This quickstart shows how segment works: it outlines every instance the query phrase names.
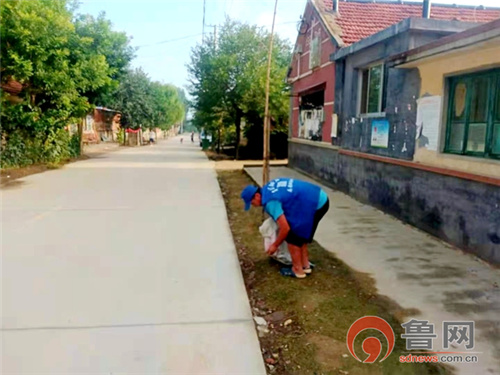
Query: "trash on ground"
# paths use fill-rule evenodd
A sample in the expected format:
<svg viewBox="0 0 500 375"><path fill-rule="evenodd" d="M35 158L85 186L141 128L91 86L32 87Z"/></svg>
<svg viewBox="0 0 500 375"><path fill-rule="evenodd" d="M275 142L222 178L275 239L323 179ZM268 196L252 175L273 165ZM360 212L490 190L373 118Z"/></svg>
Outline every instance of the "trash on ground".
<svg viewBox="0 0 500 375"><path fill-rule="evenodd" d="M279 228L272 218L267 218L259 228L260 233L264 238L264 250L266 251L276 240ZM292 263L291 257L288 248L287 243L283 242L278 248L278 250L271 257L281 263L285 265L291 265Z"/></svg>
<svg viewBox="0 0 500 375"><path fill-rule="evenodd" d="M260 326L266 326L267 328L267 321L263 318L258 316L254 316L253 318L256 324Z"/></svg>

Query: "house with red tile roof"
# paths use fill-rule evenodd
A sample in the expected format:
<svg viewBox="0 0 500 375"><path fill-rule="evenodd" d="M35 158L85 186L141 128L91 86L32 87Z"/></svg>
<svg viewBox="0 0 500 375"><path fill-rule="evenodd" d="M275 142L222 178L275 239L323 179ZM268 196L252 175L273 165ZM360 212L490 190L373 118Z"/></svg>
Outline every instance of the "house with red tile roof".
<svg viewBox="0 0 500 375"><path fill-rule="evenodd" d="M309 48L304 36L298 35L294 69L288 76L293 88L293 102L289 148L289 166L313 176L363 202L368 203L402 220L496 264L500 264L500 212L497 207L500 197L500 10L477 7L458 7L400 3L348 1L333 4L340 11L314 12L318 3L308 4L317 19L309 36ZM331 34L330 47L323 38L322 49L334 50L327 62L320 61L319 65L307 71L303 67L307 62L297 52L312 54L316 48L314 33L324 22L326 30L335 30L336 34ZM383 15L408 14L417 9L422 12L421 16L405 18L370 35L365 35L380 26ZM351 14L359 23L347 21L342 12L344 6L344 14Z"/></svg>
<svg viewBox="0 0 500 375"><path fill-rule="evenodd" d="M424 9L423 3L415 2L374 0L351 0L347 1L333 0L308 0L299 29L288 77L292 87L290 130L292 140L306 140L337 145L336 120L334 109L335 67L329 56L333 53L410 17L422 17ZM491 9L480 6L459 6L434 4L427 8L427 18L435 20L453 20L471 24L485 23L500 18L500 9ZM459 31L458 29L453 31L442 31L431 36L427 35L427 40L421 39L422 43Z"/></svg>
<svg viewBox="0 0 500 375"><path fill-rule="evenodd" d="M341 32L340 36L344 44L340 47L346 46L366 38L407 18L419 18L423 16L424 6L423 2L385 1L381 0L375 1L369 1L357 0L355 1L338 1L338 14L334 15L333 22L340 28ZM490 9L480 6L460 6L452 5L432 4L429 8L430 13L427 18L438 20L452 20L475 23L484 23L492 21L500 17L500 9ZM324 0L324 6L323 10L333 9L333 2L330 0Z"/></svg>

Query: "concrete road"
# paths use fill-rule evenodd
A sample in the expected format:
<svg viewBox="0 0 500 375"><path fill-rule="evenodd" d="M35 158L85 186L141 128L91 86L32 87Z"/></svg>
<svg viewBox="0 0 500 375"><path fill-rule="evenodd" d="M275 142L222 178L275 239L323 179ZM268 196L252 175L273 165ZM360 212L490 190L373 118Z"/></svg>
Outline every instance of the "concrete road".
<svg viewBox="0 0 500 375"><path fill-rule="evenodd" d="M370 206L361 203L342 193L322 186L330 197L330 209L323 219L314 238L321 246L330 251L352 268L367 274L373 278L379 293L388 297L402 308L420 312L411 316L406 315L404 323L411 319L426 320L433 325L437 338L432 341L434 351L463 352L463 356L477 356L478 363L453 363L458 374L500 374L500 271L475 257L451 246ZM444 321L475 321L474 348L466 351L463 344L452 343L449 349L443 349L443 332L442 325ZM318 183L298 171L283 167L272 167L271 178L292 177ZM263 168L245 168L257 183L261 182ZM385 360L399 360L392 355ZM353 315L353 322L360 317ZM319 272L322 264L317 264Z"/></svg>
<svg viewBox="0 0 500 375"><path fill-rule="evenodd" d="M176 138L154 146L122 150L70 165L62 169L30 176L2 191L2 374L264 374L265 370L249 305L213 165L185 136L184 145Z"/></svg>

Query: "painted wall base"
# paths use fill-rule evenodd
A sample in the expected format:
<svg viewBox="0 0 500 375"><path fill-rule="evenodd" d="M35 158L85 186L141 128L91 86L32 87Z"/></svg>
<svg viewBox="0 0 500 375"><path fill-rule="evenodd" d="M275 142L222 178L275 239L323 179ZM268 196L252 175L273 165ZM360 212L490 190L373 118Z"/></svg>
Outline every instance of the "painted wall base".
<svg viewBox="0 0 500 375"><path fill-rule="evenodd" d="M370 204L410 224L495 264L500 264L500 188L496 186L402 166L375 161L352 156L339 154L337 150L318 147L301 143L289 142L289 166L295 169L316 177L327 185L344 192L361 202Z"/></svg>

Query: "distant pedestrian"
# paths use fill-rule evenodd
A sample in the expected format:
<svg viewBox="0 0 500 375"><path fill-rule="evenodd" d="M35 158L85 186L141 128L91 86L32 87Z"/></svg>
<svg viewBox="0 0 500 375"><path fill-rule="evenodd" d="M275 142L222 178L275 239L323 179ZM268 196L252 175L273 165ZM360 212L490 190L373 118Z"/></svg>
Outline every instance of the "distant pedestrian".
<svg viewBox="0 0 500 375"><path fill-rule="evenodd" d="M191 142L194 143L194 131L192 131L191 136Z"/></svg>
<svg viewBox="0 0 500 375"><path fill-rule="evenodd" d="M155 143L156 132L155 131L151 129L149 133L149 144L152 145Z"/></svg>
<svg viewBox="0 0 500 375"><path fill-rule="evenodd" d="M284 276L289 276L299 278L304 278L312 272L308 254L307 244L312 242L318 224L329 209L329 200L327 194L318 186L308 182L289 178L279 178L271 181L262 188L257 186L249 185L242 191L241 196L245 203L245 210L249 210L251 205L258 207L263 206L265 210L279 226L279 233L275 242L266 250L270 256L276 252L283 241L287 242L292 261L293 268L282 268L280 272Z"/></svg>
<svg viewBox="0 0 500 375"><path fill-rule="evenodd" d="M180 141L181 145L183 142L183 138L181 136Z"/></svg>

